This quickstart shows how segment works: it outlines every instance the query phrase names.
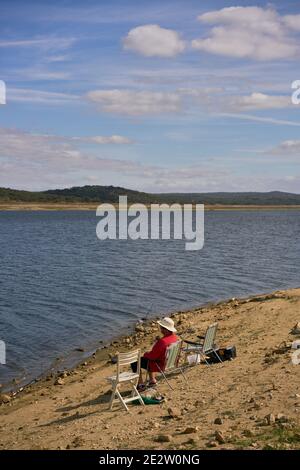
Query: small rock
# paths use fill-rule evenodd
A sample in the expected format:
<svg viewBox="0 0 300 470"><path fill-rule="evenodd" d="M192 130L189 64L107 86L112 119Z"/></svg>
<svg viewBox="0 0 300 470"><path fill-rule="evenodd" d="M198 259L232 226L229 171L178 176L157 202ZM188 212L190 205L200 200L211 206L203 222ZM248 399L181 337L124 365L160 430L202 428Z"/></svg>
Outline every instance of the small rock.
<svg viewBox="0 0 300 470"><path fill-rule="evenodd" d="M273 445L269 443L265 445L264 449L269 450L273 450L277 448Z"/></svg>
<svg viewBox="0 0 300 470"><path fill-rule="evenodd" d="M66 371L64 371L59 374L59 378L66 378L68 375Z"/></svg>
<svg viewBox="0 0 300 470"><path fill-rule="evenodd" d="M285 429L292 429L293 425L291 423L285 422L279 422L279 424L280 428Z"/></svg>
<svg viewBox="0 0 300 470"><path fill-rule="evenodd" d="M158 435L156 439L156 442L170 442L172 441L172 437L171 435L167 435L161 434L162 435Z"/></svg>
<svg viewBox="0 0 300 470"><path fill-rule="evenodd" d="M218 417L214 420L214 424L221 425L223 424L223 422L222 418Z"/></svg>
<svg viewBox="0 0 300 470"><path fill-rule="evenodd" d="M191 445L197 445L198 443L198 441L197 440L193 438L189 438L186 442L186 444Z"/></svg>
<svg viewBox="0 0 300 470"><path fill-rule="evenodd" d="M168 414L170 418L176 418L180 416L181 415L181 411L177 408L171 407L169 407L167 411L168 411Z"/></svg>
<svg viewBox="0 0 300 470"><path fill-rule="evenodd" d="M224 434L222 431L216 431L215 433L215 437L216 441L220 443L220 444L224 444L226 441Z"/></svg>
<svg viewBox="0 0 300 470"><path fill-rule="evenodd" d="M206 401L204 400L196 400L194 404L195 407L202 406L200 405L205 405L206 403Z"/></svg>
<svg viewBox="0 0 300 470"><path fill-rule="evenodd" d="M213 448L213 447L217 447L217 443L214 441L210 441L206 443L206 447Z"/></svg>
<svg viewBox="0 0 300 470"><path fill-rule="evenodd" d="M284 414L280 413L278 413L275 418L276 422L285 423L287 423L289 420Z"/></svg>
<svg viewBox="0 0 300 470"><path fill-rule="evenodd" d="M297 322L293 328L292 327L291 333L294 334L300 334L300 322Z"/></svg>
<svg viewBox="0 0 300 470"><path fill-rule="evenodd" d="M9 395L5 394L1 394L0 397L0 404L3 403L9 403L11 401L11 397Z"/></svg>
<svg viewBox="0 0 300 470"><path fill-rule="evenodd" d="M265 418L269 426L270 425L271 425L275 423L275 418L274 414L271 413L271 414L266 415Z"/></svg>
<svg viewBox="0 0 300 470"><path fill-rule="evenodd" d="M60 386L64 385L64 380L60 377L58 377L56 381L55 380L54 385L60 385Z"/></svg>
<svg viewBox="0 0 300 470"><path fill-rule="evenodd" d="M138 332L144 332L145 330L144 326L140 324L137 324L135 328L135 331Z"/></svg>
<svg viewBox="0 0 300 470"><path fill-rule="evenodd" d="M197 433L198 429L198 427L188 427L181 433L184 434L190 434Z"/></svg>

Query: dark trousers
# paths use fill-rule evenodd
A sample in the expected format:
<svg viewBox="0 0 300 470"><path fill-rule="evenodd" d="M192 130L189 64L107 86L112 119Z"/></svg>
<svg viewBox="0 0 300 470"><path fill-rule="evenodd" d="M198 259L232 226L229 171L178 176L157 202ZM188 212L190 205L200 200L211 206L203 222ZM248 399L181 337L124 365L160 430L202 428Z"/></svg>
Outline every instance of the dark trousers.
<svg viewBox="0 0 300 470"><path fill-rule="evenodd" d="M148 362L149 362L147 358L142 357L141 360L141 368L147 370L148 370ZM132 371L135 373L137 370L137 362L135 362L131 364Z"/></svg>

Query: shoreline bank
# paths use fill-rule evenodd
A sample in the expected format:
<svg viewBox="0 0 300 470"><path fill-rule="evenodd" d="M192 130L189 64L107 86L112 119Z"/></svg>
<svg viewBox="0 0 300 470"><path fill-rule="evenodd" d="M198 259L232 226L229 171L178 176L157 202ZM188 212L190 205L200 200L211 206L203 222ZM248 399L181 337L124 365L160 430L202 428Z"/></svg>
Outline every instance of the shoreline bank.
<svg viewBox="0 0 300 470"><path fill-rule="evenodd" d="M0 202L0 211L72 211L76 210L89 211L96 211L97 207L102 204L99 200L99 203L31 203L9 202ZM205 210L210 211L221 211L250 210L300 210L300 205L215 205L205 204ZM112 204L117 209L119 204ZM148 208L151 206L146 203L146 207ZM128 203L129 207L130 203Z"/></svg>
<svg viewBox="0 0 300 470"><path fill-rule="evenodd" d="M104 339L94 339L90 344L82 344L63 353L55 359L41 372L36 375L32 374L22 379L17 376L8 382L0 380L0 393L8 393L14 396L27 388L39 383L43 383L48 377L57 378L62 373L69 373L81 366L79 365L96 357L102 358L102 353L105 355L110 354L110 349L114 350L115 345L119 345L124 343L124 338L128 339L130 344L130 338L136 335L135 327L142 331L143 326L147 329L149 325L154 323L163 316L169 316L173 318L180 314L199 312L204 309L212 308L218 305L226 305L232 301L230 298L220 298L207 301L202 304L188 306L179 310L164 312L148 315L148 314L130 325L124 325L119 333L114 335L110 335ZM271 295L263 292L259 293L256 293L237 298L239 302L249 301L249 299Z"/></svg>
<svg viewBox="0 0 300 470"><path fill-rule="evenodd" d="M185 332L184 337L190 339L203 332L211 322L219 321L218 345L233 344L237 346L238 357L233 361L210 366L200 365L187 370L188 386L177 376L172 377L174 392L169 390L165 383L159 383L159 389L168 401L159 406L131 407L131 414L117 407L112 412L107 410L110 393L105 377L113 374L115 370L110 358L118 351L124 351L139 347L144 351L149 348L158 332L155 320L138 324L133 334L125 335L111 342L109 346L98 351L72 370L50 375L13 396L7 396L7 402L0 405L0 448L41 449L91 448L108 449L144 448L165 449L220 447L220 443L213 438L215 432L219 430L224 434L223 448L263 448L267 445L278 445L282 448L300 448L300 366L291 365L289 343L297 337L289 335L292 328L299 320L300 292L298 288L210 304L187 311L175 312L172 316L180 333ZM158 434L169 436L167 441L159 443L156 439ZM168 408L176 408L175 417L170 417ZM191 436L184 434L186 427L192 427ZM272 415L269 425L266 415ZM215 424L217 417L222 424Z"/></svg>
<svg viewBox="0 0 300 470"><path fill-rule="evenodd" d="M164 316L176 316L179 312L182 314L191 312L211 306L219 304L225 304L230 301L228 298L212 300L199 305L195 305L176 311L163 312L159 315L153 313L152 315L146 314L146 317L142 317L133 324L129 325L124 325L119 333L115 335L111 335L105 339L95 339L88 345L81 345L73 349L66 352L52 361L53 362L40 373L35 376L32 374L28 379L24 378L23 380L17 377L8 382L0 381L0 393L9 393L15 395L23 391L27 388L43 381L49 376L58 377L63 372L70 372L79 367L81 363L89 360L95 356L95 354L101 355L101 351L104 350L104 354L109 354L109 348L114 348L114 345L122 343L125 338L133 337L136 333L135 329L142 325L146 327Z"/></svg>

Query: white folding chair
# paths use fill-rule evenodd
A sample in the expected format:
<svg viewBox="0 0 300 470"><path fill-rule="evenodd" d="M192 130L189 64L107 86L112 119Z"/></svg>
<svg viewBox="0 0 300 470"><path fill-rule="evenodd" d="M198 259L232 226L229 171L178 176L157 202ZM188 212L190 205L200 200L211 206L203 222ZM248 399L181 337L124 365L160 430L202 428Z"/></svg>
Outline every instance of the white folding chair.
<svg viewBox="0 0 300 470"><path fill-rule="evenodd" d="M141 354L139 349L134 351L123 353L117 353L117 372L115 376L107 377L107 381L112 384L112 393L109 406L110 411L113 407L114 403L120 401L123 407L128 411L129 410L126 404L127 403L138 400L144 406L143 400L138 391L136 387L140 373L140 362ZM125 383L129 383L132 389L131 397L123 397L121 394L119 389L120 385ZM137 369L135 373L127 370L128 371L121 372L121 368L127 368L133 363L137 363Z"/></svg>
<svg viewBox="0 0 300 470"><path fill-rule="evenodd" d="M214 323L209 326L204 337L198 337L203 339L203 344L186 340L182 340L189 346L183 349L186 355L190 353L194 353L198 355L203 358L207 365L210 363L207 360L206 355L212 353L215 355L218 361L222 363L222 360L219 355L216 349L215 341L218 325L218 323Z"/></svg>

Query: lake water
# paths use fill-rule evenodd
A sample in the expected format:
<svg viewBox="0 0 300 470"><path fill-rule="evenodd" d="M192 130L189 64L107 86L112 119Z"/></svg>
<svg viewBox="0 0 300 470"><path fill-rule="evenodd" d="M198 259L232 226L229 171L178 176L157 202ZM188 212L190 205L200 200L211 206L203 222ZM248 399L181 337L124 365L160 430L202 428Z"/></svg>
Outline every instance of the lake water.
<svg viewBox="0 0 300 470"><path fill-rule="evenodd" d="M130 241L116 240L98 241L95 230L98 220L94 211L28 212L0 212L0 340L5 341L7 349L7 365L0 365L0 383L7 383L15 378L27 382L52 367L58 357L67 357L69 361L75 360L74 348L83 347L89 352L99 345L99 340L106 341L123 332L142 317L166 313L222 299L300 286L300 210L282 211L213 211L205 213L205 245L201 251L185 251L183 240Z"/></svg>

